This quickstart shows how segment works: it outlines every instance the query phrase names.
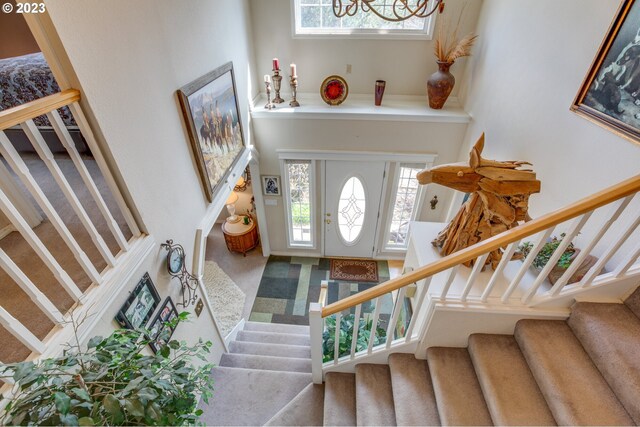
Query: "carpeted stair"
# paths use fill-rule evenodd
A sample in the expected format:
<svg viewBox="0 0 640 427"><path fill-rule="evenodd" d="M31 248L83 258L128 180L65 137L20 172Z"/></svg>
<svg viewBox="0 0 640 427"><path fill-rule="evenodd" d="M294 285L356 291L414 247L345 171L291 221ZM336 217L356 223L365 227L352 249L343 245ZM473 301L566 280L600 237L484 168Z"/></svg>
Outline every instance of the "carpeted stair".
<svg viewBox="0 0 640 427"><path fill-rule="evenodd" d="M323 386L313 386L311 379L311 366L309 342L309 328L305 326L288 325L248 322L229 346L230 352L223 355L219 365L213 369L212 374L215 389L214 394L208 405L203 404L202 408L204 413L200 420L206 425L263 425L273 418L276 425L294 424L302 410L307 425L322 424L322 404L324 397ZM288 411L277 413L286 406Z"/></svg>
<svg viewBox="0 0 640 427"><path fill-rule="evenodd" d="M428 348L426 360L419 360L409 354L391 354L386 365L358 364L354 373L327 372L323 389L308 386L269 421L271 425L429 425L640 425L640 288L623 304L576 302L568 321L523 320L517 323L514 335L473 334L469 339L468 348Z"/></svg>

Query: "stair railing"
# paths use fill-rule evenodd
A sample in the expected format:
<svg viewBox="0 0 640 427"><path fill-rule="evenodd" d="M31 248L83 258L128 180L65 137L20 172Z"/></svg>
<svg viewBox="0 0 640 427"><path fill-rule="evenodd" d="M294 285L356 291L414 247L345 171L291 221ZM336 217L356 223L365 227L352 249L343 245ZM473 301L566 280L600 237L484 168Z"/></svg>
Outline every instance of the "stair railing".
<svg viewBox="0 0 640 427"><path fill-rule="evenodd" d="M63 290L69 294L77 306L92 304L92 292L107 280L113 279L115 269L139 254L129 255L134 248L138 249L144 237L119 188L97 143L96 139L79 103L81 94L78 90L71 89L0 112L0 211L9 219L11 231L17 231L49 270ZM19 125L53 179L92 242L82 244L76 238L63 218L64 214L58 212L51 200L53 195L47 194L5 132L5 130ZM56 332L69 327L67 313L62 313L5 251L0 248L0 267L30 298L33 302L52 322ZM77 263L93 284L84 293L71 277L66 266L61 264L52 251L41 239L36 227L44 221L48 221L60 237L60 244L68 247ZM44 339L37 338L17 317L13 307L0 307L0 324L32 352L30 359L37 357L47 349L47 343L52 342L52 333ZM87 166L58 110L66 106L86 143L116 206L109 206ZM34 119L45 115L59 141L65 149L83 184L74 187L60 167ZM99 220L109 230L119 249L114 254L97 228L97 220L92 220L81 200L78 191L88 195L99 211ZM86 253L87 244L93 244L107 266L100 271ZM116 209L128 228L127 237L115 217ZM21 188L20 183L40 209L38 209Z"/></svg>
<svg viewBox="0 0 640 427"><path fill-rule="evenodd" d="M319 304L310 304L310 326L313 378L315 382L322 382L324 367L339 365L376 352L418 341L424 332L425 320L418 325L418 319L428 319L428 313L423 313L425 297L439 302L470 303L487 303L526 307L531 307L563 297L592 286L616 253L640 225L640 212L627 210L630 221L621 227L621 232L609 239L609 246L578 283L568 283L577 269L620 217L640 189L640 174L568 206L525 223L516 227L371 288L323 307ZM361 316L367 316L372 323L366 348L356 352L355 344L346 354L339 354L337 344L334 353L334 361L322 363L324 320L331 315L336 317L335 342L340 341L340 324L343 314L354 311L354 324L358 325ZM549 290L544 290L542 286L546 278L575 237L579 234L595 210L617 201L610 213L568 268ZM546 264L531 283L524 283L523 278L557 226L561 225L572 220L563 239ZM539 235L517 272L504 291L495 285L504 277L505 269L523 239ZM636 262L640 256L640 242L607 273L608 279L620 279L640 274L640 266ZM406 286L418 283L411 319L404 333L397 323L403 309ZM387 314L386 338L383 343L374 346L375 334L381 316L382 298L389 294L395 302L391 312ZM479 284L477 280L490 253L500 248L504 255L486 284ZM471 261L473 265L462 288L451 288L460 270ZM429 292L431 281L439 273L443 274L442 288L435 294ZM353 345L360 333L355 326L352 341ZM374 311L365 312L365 305Z"/></svg>

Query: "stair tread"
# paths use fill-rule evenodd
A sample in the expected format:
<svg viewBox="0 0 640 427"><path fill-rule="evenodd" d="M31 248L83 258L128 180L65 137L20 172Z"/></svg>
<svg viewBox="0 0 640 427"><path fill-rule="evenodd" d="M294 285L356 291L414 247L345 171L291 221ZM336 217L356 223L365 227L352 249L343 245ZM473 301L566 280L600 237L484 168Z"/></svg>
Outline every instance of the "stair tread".
<svg viewBox="0 0 640 427"><path fill-rule="evenodd" d="M323 426L323 416L324 384L309 384L292 400L269 420L265 425L270 426Z"/></svg>
<svg viewBox="0 0 640 427"><path fill-rule="evenodd" d="M467 349L463 348L430 347L427 351L427 358L430 371L439 414L442 425L493 425L491 418Z"/></svg>
<svg viewBox="0 0 640 427"><path fill-rule="evenodd" d="M239 332L236 338L237 341L243 341L256 342L280 344L302 345L309 346L310 344L310 339L308 335L271 332L253 331L246 331L244 330Z"/></svg>
<svg viewBox="0 0 640 427"><path fill-rule="evenodd" d="M557 425L513 335L502 335L474 334L469 337L469 351L485 400L493 421L497 425Z"/></svg>
<svg viewBox="0 0 640 427"><path fill-rule="evenodd" d="M324 404L323 415L323 424L329 426L352 426L356 425L356 403L355 380L355 375L351 373L328 372L325 376Z"/></svg>
<svg viewBox="0 0 640 427"><path fill-rule="evenodd" d="M389 356L389 364L392 386L394 406L396 417L396 425L401 426L428 425L440 425L436 402L427 361L416 359L413 354L394 353Z"/></svg>
<svg viewBox="0 0 640 427"><path fill-rule="evenodd" d="M245 354L227 353L222 355L219 365L220 366L277 371L298 372L311 372L311 359L295 358L272 356Z"/></svg>
<svg viewBox="0 0 640 427"><path fill-rule="evenodd" d="M310 346L293 345L269 343L262 343L246 341L232 341L229 345L229 352L239 354L251 354L260 355L299 358L311 358Z"/></svg>
<svg viewBox="0 0 640 427"><path fill-rule="evenodd" d="M247 321L244 326L244 330L282 333L287 333L309 335L309 326L299 325L295 325L275 323L258 322L252 321Z"/></svg>
<svg viewBox="0 0 640 427"><path fill-rule="evenodd" d="M266 371L262 370L222 367L215 367L211 374L215 384L215 391L208 404L200 403L204 413L199 420L205 425L219 426L238 425L263 425L288 403L313 380L310 373Z"/></svg>
<svg viewBox="0 0 640 427"><path fill-rule="evenodd" d="M394 406L390 371L388 365L374 364L358 364L355 369L356 371L356 421L358 426L392 426L396 425L396 416Z"/></svg>
<svg viewBox="0 0 640 427"><path fill-rule="evenodd" d="M568 323L575 335L579 340L589 356L636 424L640 424L640 321L626 305L578 302L573 307Z"/></svg>
<svg viewBox="0 0 640 427"><path fill-rule="evenodd" d="M565 321L539 320L521 320L516 324L515 335L516 339L536 381L558 425L631 425L632 421Z"/></svg>

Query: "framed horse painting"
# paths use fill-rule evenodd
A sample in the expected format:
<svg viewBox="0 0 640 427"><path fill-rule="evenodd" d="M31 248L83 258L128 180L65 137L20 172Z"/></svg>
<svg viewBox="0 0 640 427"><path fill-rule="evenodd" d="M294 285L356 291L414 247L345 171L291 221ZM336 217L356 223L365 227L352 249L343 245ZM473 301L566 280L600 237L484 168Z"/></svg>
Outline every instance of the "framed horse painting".
<svg viewBox="0 0 640 427"><path fill-rule="evenodd" d="M580 115L636 143L640 143L640 0L623 0L607 34L604 39L571 109Z"/></svg>
<svg viewBox="0 0 640 427"><path fill-rule="evenodd" d="M193 150L198 163L200 175L207 199L211 202L220 185L226 178L244 150L245 145L238 104L233 64L229 62L178 90L178 96Z"/></svg>

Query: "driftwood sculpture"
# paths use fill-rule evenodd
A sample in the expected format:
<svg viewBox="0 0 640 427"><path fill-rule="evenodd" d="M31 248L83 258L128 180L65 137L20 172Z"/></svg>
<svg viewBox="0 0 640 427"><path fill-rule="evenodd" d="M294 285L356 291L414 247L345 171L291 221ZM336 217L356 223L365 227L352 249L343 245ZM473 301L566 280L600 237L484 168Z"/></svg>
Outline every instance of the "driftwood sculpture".
<svg viewBox="0 0 640 427"><path fill-rule="evenodd" d="M520 221L529 221L528 202L530 194L540 192L540 183L532 169L521 168L531 164L523 161L497 161L484 159L481 155L484 145L484 133L470 152L469 163L458 163L442 165L418 173L417 178L421 184L434 183L471 194L448 226L440 232L432 244L438 248L441 254L445 256L517 226ZM502 250L496 250L491 253L486 262L495 269L502 256ZM466 266L471 266L473 262L468 262Z"/></svg>

